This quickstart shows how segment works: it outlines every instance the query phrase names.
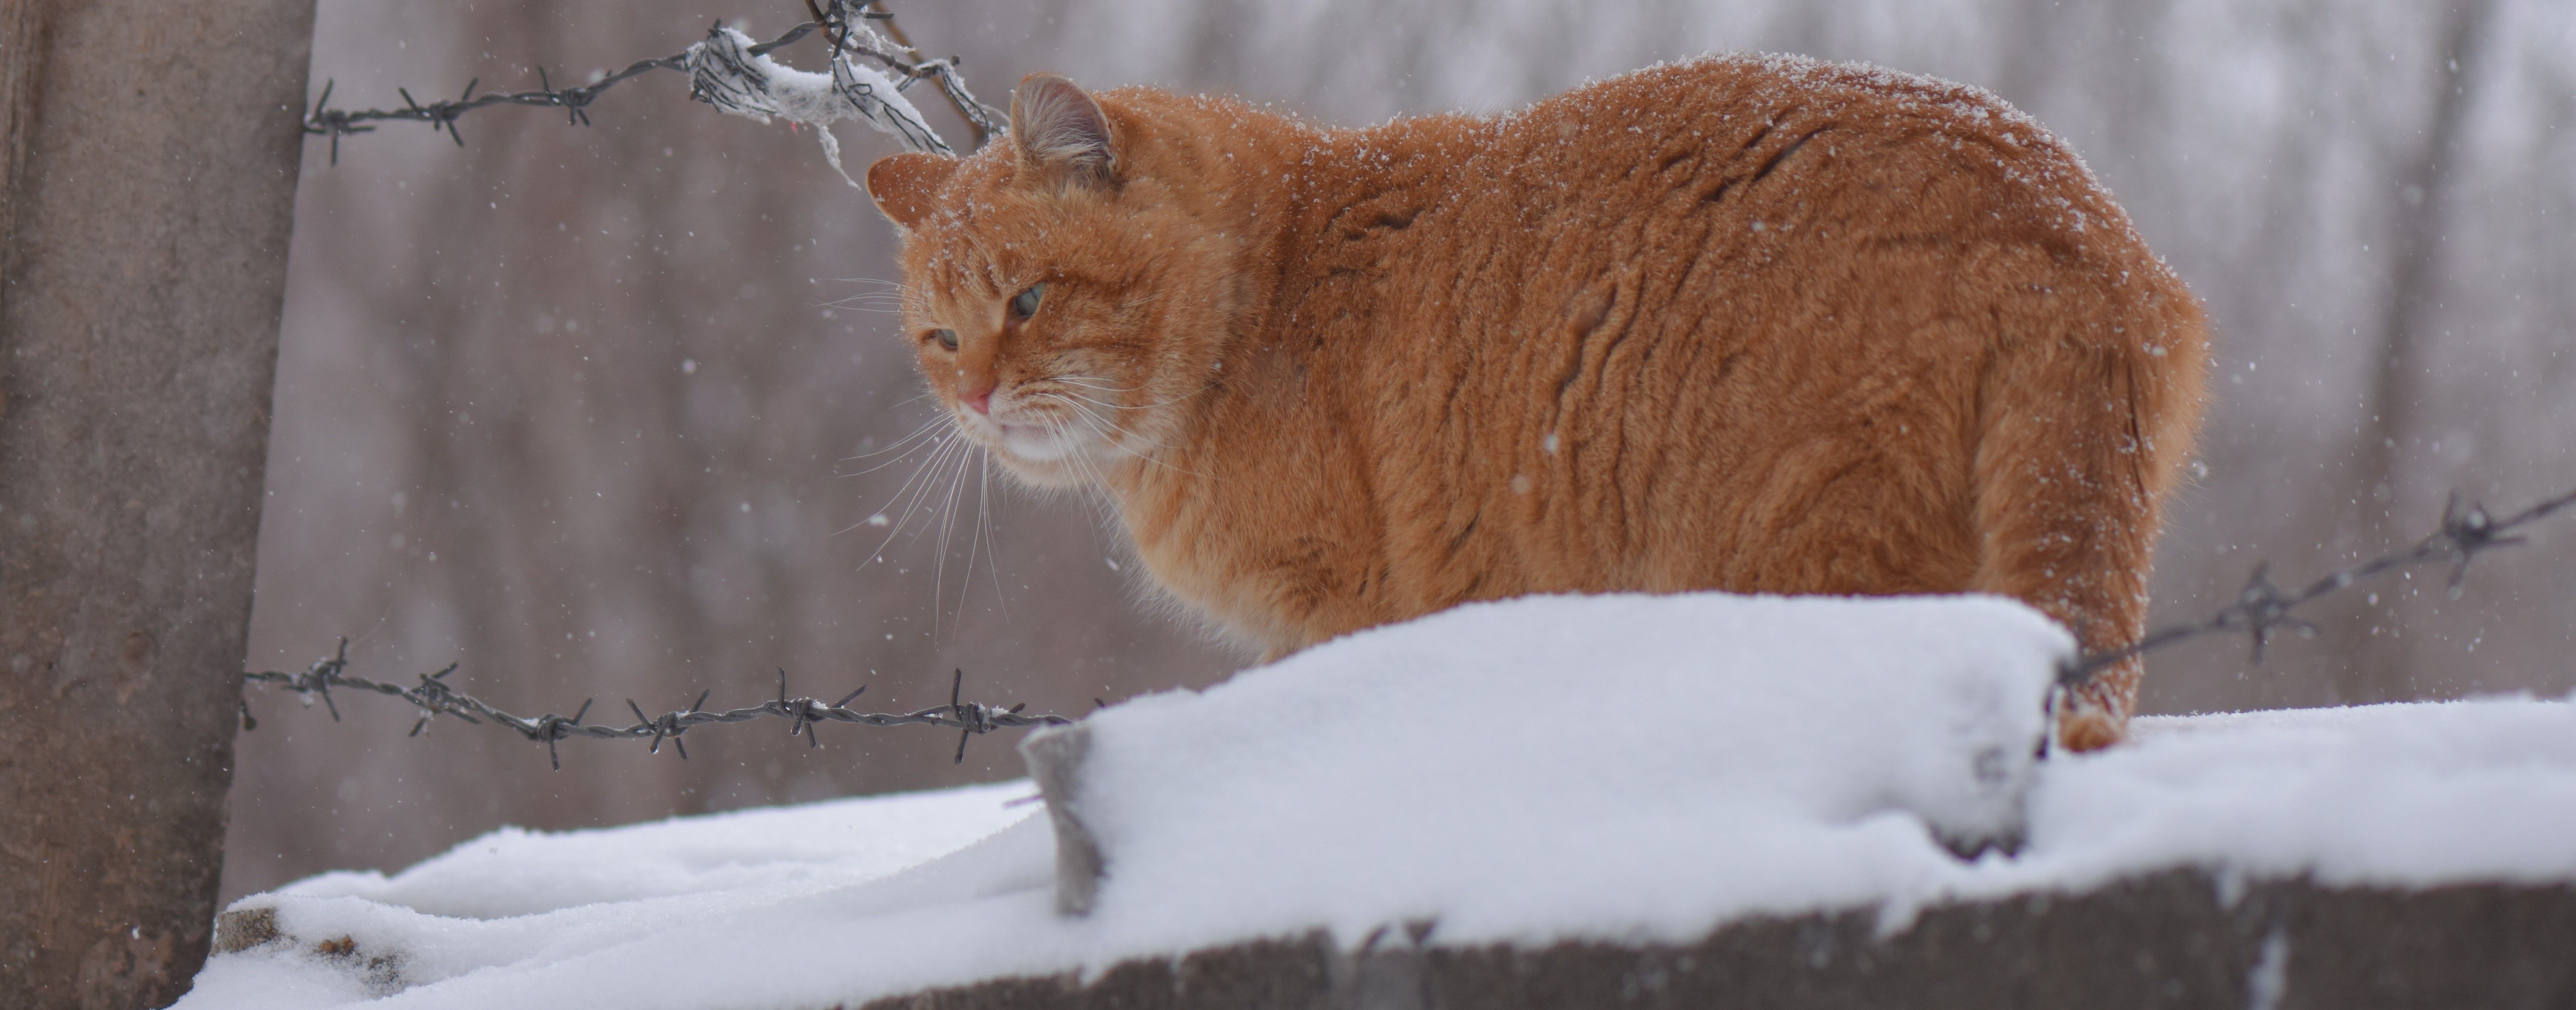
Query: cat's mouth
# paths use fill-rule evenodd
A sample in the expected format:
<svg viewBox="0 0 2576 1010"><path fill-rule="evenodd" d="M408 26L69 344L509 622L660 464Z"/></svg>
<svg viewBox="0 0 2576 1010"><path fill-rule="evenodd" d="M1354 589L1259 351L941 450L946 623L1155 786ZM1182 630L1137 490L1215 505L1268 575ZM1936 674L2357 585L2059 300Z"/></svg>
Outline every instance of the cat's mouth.
<svg viewBox="0 0 2576 1010"><path fill-rule="evenodd" d="M1043 425L995 422L994 426L1000 429L999 442L1004 449L1019 458L1036 462L1050 462L1069 454L1073 449L1067 437L1058 429Z"/></svg>
<svg viewBox="0 0 2576 1010"><path fill-rule="evenodd" d="M1018 460L1033 463L1051 463L1072 455L1081 449L1078 436L1062 424L1033 421L1008 409L997 409L992 415L980 415L962 410L957 413L961 424L982 441Z"/></svg>
<svg viewBox="0 0 2576 1010"><path fill-rule="evenodd" d="M1000 390L988 402L988 410L972 410L961 404L956 410L957 423L976 440L1006 456L1009 461L1052 474L1060 465L1070 465L1083 456L1101 453L1116 445L1116 436L1107 430L1109 423L1094 419L1063 394L1030 394L1023 390Z"/></svg>

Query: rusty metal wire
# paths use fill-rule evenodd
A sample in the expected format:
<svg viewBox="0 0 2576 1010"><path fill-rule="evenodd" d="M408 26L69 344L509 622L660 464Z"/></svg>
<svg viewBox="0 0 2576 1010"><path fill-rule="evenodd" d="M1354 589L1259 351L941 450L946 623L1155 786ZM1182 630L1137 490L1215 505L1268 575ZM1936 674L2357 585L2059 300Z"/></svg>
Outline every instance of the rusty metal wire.
<svg viewBox="0 0 2576 1010"><path fill-rule="evenodd" d="M329 81L303 121L305 133L330 137L332 164L336 164L341 137L374 131L380 121L416 121L446 132L460 147L464 143L455 121L469 111L502 104L565 109L571 125L589 125L588 107L600 94L622 82L656 69L683 72L692 78L691 98L730 113L766 121L773 116L816 126L828 157L838 169L837 143L828 132L829 121L855 117L897 137L908 149L953 155L954 150L899 94L921 80L930 80L974 132L976 148L1003 129L1003 114L976 100L963 81L956 57L925 59L909 45L881 0L830 0L829 7L807 0L806 8L814 17L767 42L756 43L722 24L711 28L706 39L672 56L640 60L586 85L556 88L541 66L538 90L475 94L480 78L472 79L458 98L421 103L405 88L397 88L405 103L402 108L350 110L329 107L335 83ZM795 88L795 72L766 60L768 54L819 30L833 45L828 97ZM882 66L884 73L860 64L861 59Z"/></svg>
<svg viewBox="0 0 2576 1010"><path fill-rule="evenodd" d="M2483 552L2526 542L2512 532L2576 504L2576 491L2542 501L2504 519L2495 518L2482 504L2468 503L2455 490L2446 502L2439 528L2411 546L2367 559L2324 576L2291 592L2271 581L2267 563L2258 563L2235 601L2203 620L2159 628L2124 647L2079 655L2060 666L2059 684L2078 687L2100 672L2123 661L2187 641L2211 635L2242 633L2250 637L2254 663L2264 662L2272 636L2285 627L2307 638L2316 634L2315 626L2292 615L2296 608L2349 588L2364 579L2394 570L2425 565L2451 565L2446 593L2456 600L2471 562Z"/></svg>
<svg viewBox="0 0 2576 1010"><path fill-rule="evenodd" d="M961 730L955 760L961 763L969 739L998 729L1067 724L1073 721L1063 716L1024 714L1025 704L1002 707L965 702L962 698L962 669L954 674L950 703L906 713L867 713L845 707L867 690L864 685L832 703L788 694L787 673L780 669L778 697L754 706L724 710L704 709L709 692L703 692L689 708L650 717L632 698L626 701L637 722L624 726L583 721L596 699L587 699L571 717L550 713L534 717L516 716L454 689L444 679L458 668L454 663L434 673L420 675L418 685L410 687L349 675L345 637L335 652L299 672L264 671L243 673L245 683L270 683L301 696L308 705L318 696L335 721L341 718L331 692L336 688L371 692L405 699L420 713L409 735L418 736L436 716L449 715L477 725L488 721L545 744L553 767L561 768L556 742L570 738L649 740L652 754L668 739L683 760L688 758L682 736L693 728L712 723L739 723L765 718L791 719L789 736L804 735L810 746L820 746L815 727L827 721L881 727L921 725ZM240 710L245 731L257 727L245 699Z"/></svg>

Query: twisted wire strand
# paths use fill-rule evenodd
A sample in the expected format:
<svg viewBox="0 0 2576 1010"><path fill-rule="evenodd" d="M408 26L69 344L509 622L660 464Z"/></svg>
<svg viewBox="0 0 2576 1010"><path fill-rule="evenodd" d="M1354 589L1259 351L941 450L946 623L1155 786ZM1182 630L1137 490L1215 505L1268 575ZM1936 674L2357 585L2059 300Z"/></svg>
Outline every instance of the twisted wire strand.
<svg viewBox="0 0 2576 1010"><path fill-rule="evenodd" d="M961 730L955 761L962 763L966 742L975 736L1001 729L1070 724L1069 717L1025 713L1025 703L1005 707L966 702L962 696L962 669L954 673L950 703L902 713L870 713L846 707L867 690L864 685L832 703L789 694L786 671L779 670L778 697L753 706L721 710L705 709L706 691L688 708L650 716L631 698L626 701L637 722L624 725L586 722L585 718L596 699L588 699L569 717L550 712L534 717L515 715L453 688L444 679L458 668L454 663L434 673L419 675L419 684L409 687L348 674L347 639L343 638L334 654L296 672L267 671L243 673L245 684L266 683L301 696L308 704L318 696L335 721L341 718L331 691L336 688L376 693L409 701L420 713L409 735L417 736L439 715L453 716L473 724L491 723L516 731L531 741L545 743L553 768L561 770L557 742L566 739L649 739L649 753L657 753L666 739L685 760L684 733L703 725L740 723L767 718L791 719L790 736L804 735L810 746L819 746L815 727L826 722L883 727L919 725ZM244 730L256 728L245 699L240 707Z"/></svg>
<svg viewBox="0 0 2576 1010"><path fill-rule="evenodd" d="M632 698L625 700L636 721L625 725L585 722L595 699L587 699L573 715L517 716L451 687L445 679L458 665L420 676L411 687L351 675L344 637L334 654L296 672L244 672L245 684L267 683L311 701L318 697L335 720L341 718L331 691L336 688L376 693L409 701L420 713L409 735L418 736L436 716L453 716L472 724L494 723L546 745L552 767L561 769L557 742L573 738L647 740L652 754L666 741L686 760L685 733L700 726L779 718L790 719L789 733L819 747L815 728L826 722L883 727L922 725L961 731L954 760L960 763L971 738L1000 729L1071 724L1070 717L1025 713L1025 703L1004 707L963 701L963 669L954 672L950 703L907 712L865 712L846 707L866 691L865 685L830 703L789 693L786 672L780 668L777 697L757 705L723 710L706 710L707 691L687 708L649 716ZM2528 542L2515 532L2576 504L2575 490L2500 519L2454 492L2447 502L2438 529L2412 545L2334 571L2294 590L2284 590L2269 579L2268 563L2258 564L2237 600L2203 620L2160 627L2127 646L2071 657L2059 666L2059 689L2075 688L2112 665L2204 636L2240 633L2250 636L2255 662L2264 661L2271 638L2284 627L2312 637L2315 626L2293 615L2298 608L2348 589L2373 576L2408 567L2450 564L2447 593L2457 599L2471 563L2485 552ZM239 708L244 730L257 727L245 699Z"/></svg>
<svg viewBox="0 0 2576 1010"><path fill-rule="evenodd" d="M341 137L376 131L379 122L420 121L464 144L455 122L466 113L498 104L565 109L568 125L590 125L589 106L611 87L654 70L678 71L692 77L691 98L735 114L777 107L767 79L751 61L821 30L833 46L831 70L836 92L857 114L893 134L909 149L954 153L944 139L900 102L887 103L853 72L855 57L879 64L897 80L893 90L900 92L928 79L971 128L978 148L1005 128L1003 114L975 99L963 79L956 56L925 60L908 42L880 0L830 0L828 6L806 0L813 17L767 42L735 46L734 33L720 25L710 28L708 39L670 56L638 60L587 85L555 87L544 67L538 67L539 89L475 94L480 78L471 79L458 98L421 102L405 88L396 88L405 103L400 108L351 110L330 107L336 82L330 80L301 122L305 134L330 137L330 162L336 166Z"/></svg>
<svg viewBox="0 0 2576 1010"><path fill-rule="evenodd" d="M2471 562L2488 551L2525 543L2528 538L2512 534L2576 503L2576 490L2545 500L2499 520L2481 504L2468 502L2455 489L2448 498L2437 529L2412 545L2352 564L2293 590L2285 590L2270 579L2268 562L2258 563L2235 601L2202 620L2159 627L2126 646L2074 656L2060 665L2059 684L2069 688L2082 685L2098 673L2124 661L2204 636L2241 633L2250 637L2253 662L2265 662L2272 637L2285 628L2308 638L2316 635L2316 626L2293 615L2297 608L2346 590L2365 579L2402 568L2446 564L2452 567L2445 589L2449 598L2459 598Z"/></svg>

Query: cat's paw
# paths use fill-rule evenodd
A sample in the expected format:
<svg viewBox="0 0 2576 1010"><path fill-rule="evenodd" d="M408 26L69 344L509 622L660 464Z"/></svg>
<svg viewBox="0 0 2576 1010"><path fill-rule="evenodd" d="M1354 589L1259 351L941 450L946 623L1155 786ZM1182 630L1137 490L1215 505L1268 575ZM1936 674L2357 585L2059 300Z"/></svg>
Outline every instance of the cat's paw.
<svg viewBox="0 0 2576 1010"><path fill-rule="evenodd" d="M2058 722L2058 743L2066 750L2079 753L2101 750L2121 743L2126 739L2124 720L2116 720L2108 713L2097 711L2076 711L2065 714Z"/></svg>

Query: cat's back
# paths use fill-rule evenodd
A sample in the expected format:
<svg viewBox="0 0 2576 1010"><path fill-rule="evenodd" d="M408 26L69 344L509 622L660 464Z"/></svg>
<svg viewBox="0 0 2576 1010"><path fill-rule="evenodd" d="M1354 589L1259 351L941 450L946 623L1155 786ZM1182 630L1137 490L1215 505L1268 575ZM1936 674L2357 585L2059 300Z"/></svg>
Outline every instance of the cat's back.
<svg viewBox="0 0 2576 1010"><path fill-rule="evenodd" d="M1495 233L1640 227L1693 220L1744 232L1684 246L1675 234L1657 234L1659 250L1713 257L1777 226L1806 220L1846 224L1846 241L1936 233L1948 242L2036 242L2079 255L2143 252L2125 217L2069 148L2027 116L1980 88L1877 68L1774 55L1712 57L1649 68L1579 87L1512 114L1479 121L1440 117L1386 128L1426 135L1415 142L1447 153L1461 191L1454 223L1460 242L1488 241ZM1835 244L1831 233L1806 236L1802 248Z"/></svg>
<svg viewBox="0 0 2576 1010"><path fill-rule="evenodd" d="M1659 66L1584 86L1504 116L1409 119L1334 136L1329 225L1316 231L1312 285L1292 316L1358 398L1395 581L1421 608L1532 591L1716 588L1802 592L1925 592L1998 585L1985 508L2006 494L1983 468L2086 454L2094 437L2153 449L2109 462L2148 503L2168 488L2195 416L2205 338L2197 304L2068 147L1987 91L1935 79L1801 58L1729 56ZM2049 446L1996 426L1999 409L2057 413L2128 391L2122 418L2041 432ZM2086 523L2085 509L2153 528L2130 504L2070 501L2050 522ZM2043 345L2100 357L2078 376L2074 360Z"/></svg>
<svg viewBox="0 0 2576 1010"><path fill-rule="evenodd" d="M1440 359L1526 343L1567 317L1597 329L1602 316L1642 319L1672 338L1699 340L1815 332L1805 317L1850 317L1847 284L1858 273L1892 318L1973 311L1987 292L2017 285L2082 286L2119 312L2175 309L2197 327L2197 304L2072 151L2034 121L1982 89L1926 77L1791 56L1721 56L1657 66L1582 86L1502 117L1433 116L1332 133L1318 178L1310 287L1295 317L1362 319L1371 327L1477 335L1472 341L1411 342L1436 370Z"/></svg>

